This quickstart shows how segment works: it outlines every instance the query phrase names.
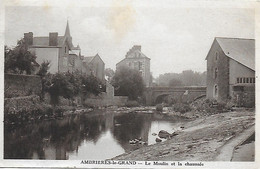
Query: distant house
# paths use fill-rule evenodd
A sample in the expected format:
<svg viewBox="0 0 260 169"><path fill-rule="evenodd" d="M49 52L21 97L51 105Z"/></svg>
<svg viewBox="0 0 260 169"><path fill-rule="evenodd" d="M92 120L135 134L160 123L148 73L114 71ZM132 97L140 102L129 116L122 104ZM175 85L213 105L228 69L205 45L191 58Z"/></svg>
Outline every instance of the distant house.
<svg viewBox="0 0 260 169"><path fill-rule="evenodd" d="M65 33L63 36L58 36L58 32L53 32L49 33L49 36L37 37L33 37L33 33L32 32L26 33L24 33L24 37L25 43L29 46L29 50L37 56L36 60L39 65L45 61L49 61L50 63L50 67L49 72L52 73L61 72L65 72L69 70L70 63L68 61L70 53L71 54L79 53L79 55L76 55L78 58L75 60L80 59L80 49L79 46L75 47L74 47L72 42L72 38L70 34L69 23L67 22ZM73 65L73 61L71 64ZM73 60L72 58L70 61Z"/></svg>
<svg viewBox="0 0 260 169"><path fill-rule="evenodd" d="M232 99L236 102L238 106L248 106L250 107L255 105L255 39L224 38L220 38L215 38L206 58L207 62L207 98L211 99L215 99L219 101L227 101L228 99Z"/></svg>
<svg viewBox="0 0 260 169"><path fill-rule="evenodd" d="M95 56L84 57L83 61L82 72L84 72L89 75L91 74L98 78L99 79L103 81L105 80L105 64L101 58L97 53Z"/></svg>
<svg viewBox="0 0 260 169"><path fill-rule="evenodd" d="M150 86L150 80L151 76L150 71L150 59L141 52L141 46L135 45L128 51L124 59L120 61L120 62L116 64L116 68L117 70L121 68L119 67L128 67L132 69L138 70L142 76L145 84L147 87Z"/></svg>

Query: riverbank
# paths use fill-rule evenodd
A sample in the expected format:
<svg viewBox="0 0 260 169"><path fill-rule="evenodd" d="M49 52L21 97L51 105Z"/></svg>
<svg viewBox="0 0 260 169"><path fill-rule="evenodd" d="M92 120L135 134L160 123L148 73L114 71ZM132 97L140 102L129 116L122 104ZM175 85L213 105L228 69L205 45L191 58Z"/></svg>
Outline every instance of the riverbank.
<svg viewBox="0 0 260 169"><path fill-rule="evenodd" d="M207 116L202 116L192 121L187 122L179 125L178 135L173 137L173 138L160 143L157 143L149 146L143 147L137 150L123 154L113 158L115 160L162 160L166 160L183 161L187 160L192 161L217 161L217 158L220 153L230 153L221 150L226 144L232 140L236 140L239 135L244 132L255 124L255 112L243 109L237 111L229 112ZM233 153L233 149L231 147L231 154Z"/></svg>

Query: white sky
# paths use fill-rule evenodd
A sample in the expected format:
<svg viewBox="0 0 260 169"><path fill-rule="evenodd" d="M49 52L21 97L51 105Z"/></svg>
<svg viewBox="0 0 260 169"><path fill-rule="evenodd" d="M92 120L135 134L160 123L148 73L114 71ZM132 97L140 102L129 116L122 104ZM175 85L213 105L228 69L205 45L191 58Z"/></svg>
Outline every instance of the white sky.
<svg viewBox="0 0 260 169"><path fill-rule="evenodd" d="M254 18L255 16L254 9L232 8L227 7L207 8L200 7L192 8L188 8L184 6L176 7L167 4L156 6L158 5L136 5L138 1L127 1L118 0L114 1L106 1L107 3L101 7L91 3L84 7L70 5L70 7L52 7L47 4L42 7L20 6L5 7L5 44L9 46L15 46L18 39L23 38L23 33L28 32L33 32L34 36L48 36L49 32L57 32L61 35L64 35L66 24L68 17L69 21L71 34L75 47L78 43L82 50L83 56L91 56L98 53L105 62L105 66L114 69L116 64L125 57L126 52L134 45L142 45L142 51L147 57L151 58L151 71L156 78L161 73L174 72L178 73L188 69L201 72L206 71L206 63L205 58L215 37L227 37L254 38ZM120 7L116 6L120 3ZM152 4L156 1L151 1Z"/></svg>

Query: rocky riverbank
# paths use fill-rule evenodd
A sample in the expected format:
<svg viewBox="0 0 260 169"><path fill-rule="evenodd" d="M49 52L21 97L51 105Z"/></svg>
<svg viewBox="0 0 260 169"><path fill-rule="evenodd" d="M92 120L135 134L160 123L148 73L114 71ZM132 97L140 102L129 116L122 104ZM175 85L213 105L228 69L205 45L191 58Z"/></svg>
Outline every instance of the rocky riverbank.
<svg viewBox="0 0 260 169"><path fill-rule="evenodd" d="M157 143L153 145L145 146L137 150L123 154L113 158L115 160L174 160L183 161L187 160L192 161L214 161L219 154L222 147L228 142L237 138L239 134L244 132L255 124L255 115L254 111L251 111L243 109L243 110L236 111L223 113L206 116L202 116L198 117L194 120L179 125L178 135L175 136L163 142ZM232 152L234 150L231 148Z"/></svg>

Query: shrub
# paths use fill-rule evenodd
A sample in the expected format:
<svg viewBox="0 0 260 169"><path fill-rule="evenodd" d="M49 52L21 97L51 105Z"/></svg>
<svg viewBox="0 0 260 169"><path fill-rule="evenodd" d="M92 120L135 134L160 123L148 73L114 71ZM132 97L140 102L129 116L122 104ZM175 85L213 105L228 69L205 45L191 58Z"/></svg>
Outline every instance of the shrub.
<svg viewBox="0 0 260 169"><path fill-rule="evenodd" d="M163 110L163 105L161 104L157 104L156 107L156 111L162 112Z"/></svg>
<svg viewBox="0 0 260 169"><path fill-rule="evenodd" d="M177 103L173 105L173 110L176 112L185 113L192 110L191 109L191 108L189 104L181 103Z"/></svg>
<svg viewBox="0 0 260 169"><path fill-rule="evenodd" d="M197 111L198 112L204 113L208 115L220 113L228 111L231 111L234 105L231 101L223 102L217 102L216 100L212 99L213 100L207 99L199 99L201 100L197 100L191 104L193 110Z"/></svg>
<svg viewBox="0 0 260 169"><path fill-rule="evenodd" d="M138 107L139 105L140 104L136 101L132 101L130 100L126 102L125 106L128 107Z"/></svg>

